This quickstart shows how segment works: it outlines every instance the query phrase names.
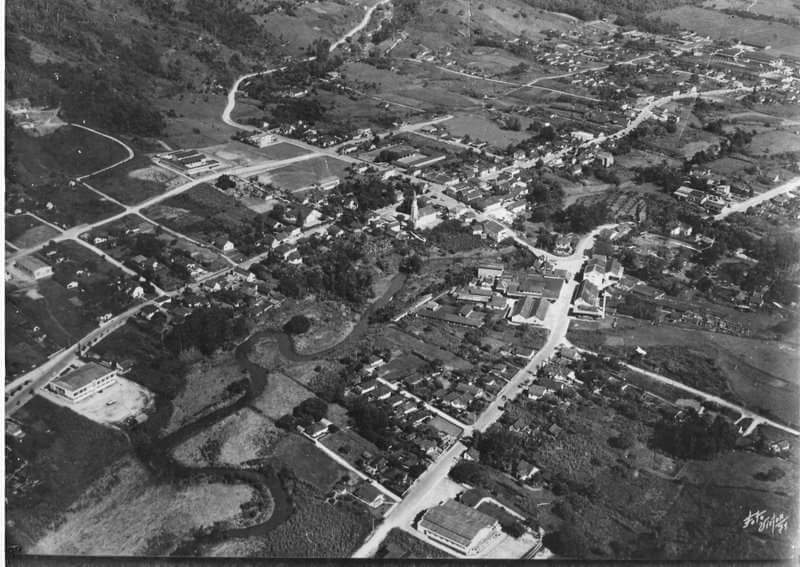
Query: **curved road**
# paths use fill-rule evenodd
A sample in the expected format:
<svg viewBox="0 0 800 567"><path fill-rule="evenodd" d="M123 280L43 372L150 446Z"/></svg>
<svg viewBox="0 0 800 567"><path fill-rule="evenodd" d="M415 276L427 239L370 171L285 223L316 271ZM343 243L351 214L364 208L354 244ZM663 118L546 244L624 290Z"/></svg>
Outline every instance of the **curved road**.
<svg viewBox="0 0 800 567"><path fill-rule="evenodd" d="M242 75L235 81L227 96L227 102L222 114L222 121L228 125L241 130L255 131L259 129L255 127L239 123L231 118L231 114L235 107L236 103L236 95L242 82L251 78L271 74L286 69L286 66L274 68ZM330 52L334 51L351 37L361 31L368 25L372 15L378 6L389 3L392 0L379 0L377 3L367 9L362 20L330 46ZM306 57L300 61L312 61L316 57Z"/></svg>
<svg viewBox="0 0 800 567"><path fill-rule="evenodd" d="M86 126L74 123L70 123L70 125L93 133L113 141L122 146L128 153L127 157L109 166L100 169L91 173L75 178L79 181L92 176L102 173L125 163L133 158L135 154L132 148L120 140L112 136Z"/></svg>

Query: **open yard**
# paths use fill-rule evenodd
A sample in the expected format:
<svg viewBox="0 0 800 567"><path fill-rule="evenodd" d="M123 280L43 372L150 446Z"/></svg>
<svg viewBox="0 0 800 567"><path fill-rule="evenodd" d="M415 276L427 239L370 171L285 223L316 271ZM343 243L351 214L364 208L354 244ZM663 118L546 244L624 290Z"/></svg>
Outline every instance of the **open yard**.
<svg viewBox="0 0 800 567"><path fill-rule="evenodd" d="M41 395L56 404L66 407L91 420L104 425L120 425L127 419L131 417L136 418L145 414L155 401L152 393L142 386L123 377L118 376L115 383L96 393L78 402L71 402L59 396L43 390Z"/></svg>
<svg viewBox="0 0 800 567"><path fill-rule="evenodd" d="M117 200L126 204L136 204L162 193L179 178L175 173L154 164L148 156L139 154L129 161L122 165L85 180L91 186Z"/></svg>
<svg viewBox="0 0 800 567"><path fill-rule="evenodd" d="M124 459L114 465L80 498L66 515L63 523L48 533L30 550L34 553L74 555L124 555L167 554L196 529L219 523L230 525L241 518L241 506L254 498L255 491L247 485L199 481L185 485L176 485L157 482L141 464L131 459Z"/></svg>
<svg viewBox="0 0 800 567"><path fill-rule="evenodd" d="M454 369L467 369L471 367L471 363L455 355L448 351L441 349L422 338L416 338L395 327L387 328L384 334L387 347L418 356L425 360L430 361L437 359L442 361L446 367Z"/></svg>
<svg viewBox="0 0 800 567"><path fill-rule="evenodd" d="M523 131L527 126L526 118L521 119L522 125L522 131L516 131L501 129L497 123L486 117L475 114L456 113L452 119L441 124L452 135L459 138L468 135L470 139L488 142L493 150L505 149L510 144L519 142L530 137L530 133Z"/></svg>
<svg viewBox="0 0 800 567"><path fill-rule="evenodd" d="M270 171L260 176L260 180L274 185L284 190L292 192L311 187L313 184L323 183L335 177L342 179L345 175L345 170L348 166L347 162L324 156L307 160Z"/></svg>
<svg viewBox="0 0 800 567"><path fill-rule="evenodd" d="M279 440L285 433L278 429L271 420L251 408L243 408L181 444L174 450L173 455L179 462L195 467L221 465L238 466L250 460L268 457Z"/></svg>
<svg viewBox="0 0 800 567"><path fill-rule="evenodd" d="M8 215L5 218L5 239L14 245L19 248L28 248L46 242L54 236L58 234L57 230L45 224L28 214L14 216Z"/></svg>

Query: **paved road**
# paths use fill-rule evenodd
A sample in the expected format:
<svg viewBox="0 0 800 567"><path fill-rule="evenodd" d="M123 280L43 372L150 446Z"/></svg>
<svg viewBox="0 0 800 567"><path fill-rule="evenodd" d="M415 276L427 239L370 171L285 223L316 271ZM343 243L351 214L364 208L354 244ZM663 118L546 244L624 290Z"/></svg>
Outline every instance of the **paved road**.
<svg viewBox="0 0 800 567"><path fill-rule="evenodd" d="M800 176L793 178L781 185L745 200L734 204L728 207L713 218L719 220L723 219L731 214L738 212L744 212L749 208L779 196L795 189L800 188Z"/></svg>
<svg viewBox="0 0 800 567"><path fill-rule="evenodd" d="M353 558L369 558L374 556L385 537L393 528L409 526L420 512L440 500L432 495L437 486L448 474L453 465L457 463L466 447L459 442L435 460L425 473L419 477L398 505L393 509L354 554ZM503 412L500 407L505 404L504 398L512 398L518 394L524 383L538 367L552 355L559 344L564 340L569 323L568 314L571 297L577 282L572 281L564 286L557 302L551 306L545 325L551 330L546 344L534 356L509 382L499 393L494 402L488 406L472 427L466 429L465 436L470 435L474 430L483 431L499 419ZM574 265L577 259L582 258L583 251L590 246L596 236L604 227L599 227L591 233L582 238L573 255L562 259L567 265Z"/></svg>

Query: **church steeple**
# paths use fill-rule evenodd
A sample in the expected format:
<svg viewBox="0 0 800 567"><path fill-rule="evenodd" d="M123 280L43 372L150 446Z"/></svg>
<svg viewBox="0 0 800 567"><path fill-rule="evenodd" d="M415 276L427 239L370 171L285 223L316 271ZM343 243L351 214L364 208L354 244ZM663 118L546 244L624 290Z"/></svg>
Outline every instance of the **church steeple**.
<svg viewBox="0 0 800 567"><path fill-rule="evenodd" d="M410 225L412 230L416 230L419 219L419 210L416 191L415 190L411 205L410 214Z"/></svg>

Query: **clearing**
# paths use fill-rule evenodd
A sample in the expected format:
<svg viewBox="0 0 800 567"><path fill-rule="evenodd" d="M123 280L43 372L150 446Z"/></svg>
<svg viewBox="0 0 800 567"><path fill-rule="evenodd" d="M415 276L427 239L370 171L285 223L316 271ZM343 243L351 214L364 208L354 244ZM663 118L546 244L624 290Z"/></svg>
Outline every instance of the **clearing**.
<svg viewBox="0 0 800 567"><path fill-rule="evenodd" d="M315 487L321 493L327 493L343 476L352 474L316 447L312 442L297 434L289 434L278 441L272 453L272 457L279 463L278 470L281 466L288 468L298 479Z"/></svg>
<svg viewBox="0 0 800 567"><path fill-rule="evenodd" d="M306 399L314 397L314 394L284 374L277 372L270 372L265 390L259 397L252 402L252 406L271 419L275 420L286 414L291 412L293 408Z"/></svg>
<svg viewBox="0 0 800 567"><path fill-rule="evenodd" d="M172 185L176 178L180 179L176 173L156 165L146 156L140 154L122 165L85 180L87 184L115 199L126 204L136 204L163 193Z"/></svg>
<svg viewBox="0 0 800 567"><path fill-rule="evenodd" d="M272 170L259 176L259 180L266 183L270 183L284 190L292 192L311 187L316 184L320 184L331 181L335 178L342 179L345 175L345 170L350 165L346 162L326 156L322 156Z"/></svg>
<svg viewBox="0 0 800 567"><path fill-rule="evenodd" d="M154 551L162 553L165 539L172 548L198 528L209 527L216 523L236 524L242 512L240 507L257 496L255 491L245 484L201 483L179 486L156 483L149 472L139 463L128 457L117 463L80 498L70 510L60 526L43 537L31 551L41 554L84 555L139 555Z"/></svg>
<svg viewBox="0 0 800 567"><path fill-rule="evenodd" d="M18 248L25 248L32 247L47 241L60 233L55 229L45 224L28 214L24 214L14 216L6 215L5 234L6 240Z"/></svg>
<svg viewBox="0 0 800 567"><path fill-rule="evenodd" d="M251 408L246 407L220 421L179 445L173 452L175 459L188 466L200 467L221 465L239 466L248 461L269 456L275 444L284 433L276 427L272 421Z"/></svg>

